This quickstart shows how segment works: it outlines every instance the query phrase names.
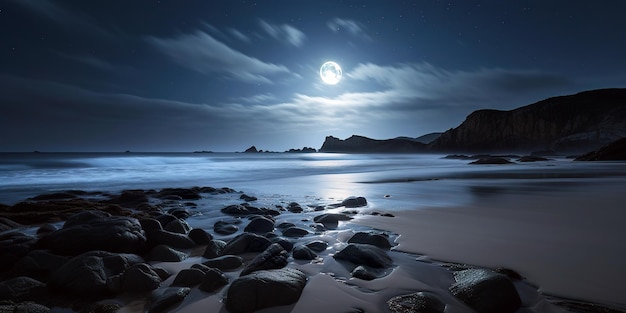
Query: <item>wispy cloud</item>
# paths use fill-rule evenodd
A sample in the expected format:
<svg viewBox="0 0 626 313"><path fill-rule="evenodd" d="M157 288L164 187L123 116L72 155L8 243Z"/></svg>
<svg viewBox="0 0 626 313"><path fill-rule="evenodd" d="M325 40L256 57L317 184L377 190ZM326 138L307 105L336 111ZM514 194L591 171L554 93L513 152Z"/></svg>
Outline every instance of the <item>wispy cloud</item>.
<svg viewBox="0 0 626 313"><path fill-rule="evenodd" d="M233 36L241 41L248 43L251 41L250 37L244 34L240 31L236 29L232 28L228 29L229 33L233 35Z"/></svg>
<svg viewBox="0 0 626 313"><path fill-rule="evenodd" d="M288 68L282 65L264 62L256 58L244 54L219 41L207 33L200 31L194 33L180 35L174 38L166 38L148 37L147 40L151 44L179 64L190 69L204 74L213 73L223 73L228 77L248 82L273 84L269 76L282 73L289 73Z"/></svg>
<svg viewBox="0 0 626 313"><path fill-rule="evenodd" d="M278 25L269 23L261 19L259 22L264 31L269 35L275 39L281 41L285 42L296 47L301 47L304 43L306 36L303 32L292 26L287 24Z"/></svg>
<svg viewBox="0 0 626 313"><path fill-rule="evenodd" d="M370 40L371 38L366 31L366 27L361 23L353 20L347 19L335 18L327 22L328 28L335 33L346 33L351 36L365 40Z"/></svg>
<svg viewBox="0 0 626 313"><path fill-rule="evenodd" d="M274 101L278 100L277 99L273 94L269 93L263 93L265 94L260 94L247 97L242 97L235 99L236 101L248 103L255 103L259 104L266 103Z"/></svg>
<svg viewBox="0 0 626 313"><path fill-rule="evenodd" d="M94 56L88 55L79 55L69 54L61 52L57 52L56 54L64 58L69 59L100 70L110 72L125 72L132 70L132 68L126 66L114 64L103 59Z"/></svg>

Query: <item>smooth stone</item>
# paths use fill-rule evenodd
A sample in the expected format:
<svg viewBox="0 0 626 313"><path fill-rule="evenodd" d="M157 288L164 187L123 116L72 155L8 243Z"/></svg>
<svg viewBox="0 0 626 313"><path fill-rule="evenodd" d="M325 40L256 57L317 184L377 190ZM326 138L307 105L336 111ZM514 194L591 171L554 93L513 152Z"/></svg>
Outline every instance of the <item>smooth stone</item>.
<svg viewBox="0 0 626 313"><path fill-rule="evenodd" d="M356 232L348 241L348 243L355 243L368 244L376 246L382 249L388 250L393 246L389 242L388 237L381 234L374 234L366 232Z"/></svg>
<svg viewBox="0 0 626 313"><path fill-rule="evenodd" d="M201 190L198 188L164 188L158 192L157 197L161 198L173 195L178 196L182 199L187 200L198 200L202 198L200 194Z"/></svg>
<svg viewBox="0 0 626 313"><path fill-rule="evenodd" d="M212 241L213 237L212 235L203 229L198 228L194 228L189 231L188 235L191 240L197 245L204 245L208 244Z"/></svg>
<svg viewBox="0 0 626 313"><path fill-rule="evenodd" d="M367 268L365 266L359 265L351 272L351 275L356 278L369 281L378 278L378 273Z"/></svg>
<svg viewBox="0 0 626 313"><path fill-rule="evenodd" d="M394 297L387 301L387 305L391 313L443 313L446 306L436 295L429 292L419 292L415 293L404 295Z"/></svg>
<svg viewBox="0 0 626 313"><path fill-rule="evenodd" d="M265 250L272 243L268 239L262 236L256 234L250 233L242 233L229 241L226 245L221 252L222 255L233 254L240 254L248 252L261 252Z"/></svg>
<svg viewBox="0 0 626 313"><path fill-rule="evenodd" d="M271 232L273 232L274 228L274 221L268 218L259 216L250 221L249 223L244 229L245 232L248 232L260 234Z"/></svg>
<svg viewBox="0 0 626 313"><path fill-rule="evenodd" d="M199 269L189 268L191 269L184 269L180 271L174 279L171 285L173 287L191 287L197 285L201 283L205 274L205 272Z"/></svg>
<svg viewBox="0 0 626 313"><path fill-rule="evenodd" d="M352 218L345 214L333 213L327 213L325 214L319 215L315 217L314 218L314 222L323 224L326 228L331 229L336 229L338 226L338 222L340 221L344 221L351 220Z"/></svg>
<svg viewBox="0 0 626 313"><path fill-rule="evenodd" d="M12 270L18 276L22 275L34 278L43 281L47 281L50 275L66 263L71 258L53 254L46 250L33 250L16 262Z"/></svg>
<svg viewBox="0 0 626 313"><path fill-rule="evenodd" d="M305 245L306 246L312 250L316 252L322 252L326 250L328 246L328 243L324 241L319 240L315 240L310 242Z"/></svg>
<svg viewBox="0 0 626 313"><path fill-rule="evenodd" d="M0 282L0 299L7 300L17 301L17 302L36 299L46 293L46 285L42 282L29 277L21 276L1 281Z"/></svg>
<svg viewBox="0 0 626 313"><path fill-rule="evenodd" d="M175 233L184 234L182 235L187 235L191 229L191 228L188 223L178 218L168 223L164 228L164 230Z"/></svg>
<svg viewBox="0 0 626 313"><path fill-rule="evenodd" d="M300 204L299 204L295 202L292 202L288 204L287 209L290 212L295 213L299 213L303 212L303 209Z"/></svg>
<svg viewBox="0 0 626 313"><path fill-rule="evenodd" d="M158 313L165 312L169 311L172 307L182 302L190 292L191 289L187 287L171 287L163 289L158 289L152 292L149 301L147 305L147 313Z"/></svg>
<svg viewBox="0 0 626 313"><path fill-rule="evenodd" d="M367 205L367 201L366 198L362 197L356 197L352 196L347 198L342 201L341 205L347 208L353 208L365 206Z"/></svg>
<svg viewBox="0 0 626 313"><path fill-rule="evenodd" d="M195 247L196 244L185 234L176 233L164 230L151 230L146 233L148 240L148 246L166 245L173 248L184 249L189 249Z"/></svg>
<svg viewBox="0 0 626 313"><path fill-rule="evenodd" d="M231 313L244 313L251 312L270 307L293 304L298 301L306 284L307 279L304 273L295 269L285 268L287 269L267 270L257 271L248 275L242 276L232 282L227 292L226 305L226 309Z"/></svg>
<svg viewBox="0 0 626 313"><path fill-rule="evenodd" d="M198 288L205 292L213 292L224 286L228 284L229 280L227 276L217 268L209 268L206 272Z"/></svg>
<svg viewBox="0 0 626 313"><path fill-rule="evenodd" d="M223 235L230 235L237 232L240 228L238 226L232 223L223 221L218 221L214 224L213 228L215 233Z"/></svg>
<svg viewBox="0 0 626 313"><path fill-rule="evenodd" d="M339 260L343 260L351 262L357 265L364 265L376 268L385 268L390 267L393 263L392 259L387 254L385 251L375 246L366 244L350 244L342 250L333 255L333 258Z"/></svg>
<svg viewBox="0 0 626 313"><path fill-rule="evenodd" d="M154 271L150 265L143 263L139 263L131 266L122 274L121 281L121 287L123 291L131 293L139 293L153 290L158 288L162 281L161 277Z"/></svg>
<svg viewBox="0 0 626 313"><path fill-rule="evenodd" d="M223 255L223 256L211 259L201 263L206 266L219 269L223 271L235 270L243 266L244 263L243 258L235 255Z"/></svg>
<svg viewBox="0 0 626 313"><path fill-rule="evenodd" d="M43 305L31 302L23 302L25 303L11 304L0 304L0 313L47 313L51 312L51 309Z"/></svg>
<svg viewBox="0 0 626 313"><path fill-rule="evenodd" d="M307 230L299 227L290 227L282 232L283 236L290 237L302 237L310 234L311 233Z"/></svg>
<svg viewBox="0 0 626 313"><path fill-rule="evenodd" d="M150 250L146 258L150 261L173 262L179 262L187 258L187 254L181 251L176 250L166 245L159 245Z"/></svg>
<svg viewBox="0 0 626 313"><path fill-rule="evenodd" d="M467 305L479 313L512 313L517 311L521 306L521 299L512 281L506 276L490 270L482 269L468 269L466 270L458 271L454 273L454 278L456 282L449 288L452 294Z"/></svg>
<svg viewBox="0 0 626 313"><path fill-rule="evenodd" d="M129 255L115 254L103 251L91 251L74 257L53 273L51 275L47 285L49 289L70 295L81 297L87 299L99 299L108 297L112 295L112 291L107 284L109 279L114 276L121 274L132 265L136 263L143 263L144 260L137 256Z"/></svg>
<svg viewBox="0 0 626 313"><path fill-rule="evenodd" d="M208 259L214 258L219 256L226 245L226 242L225 242L221 240L211 240L211 241L207 243L207 246L202 256Z"/></svg>
<svg viewBox="0 0 626 313"><path fill-rule="evenodd" d="M316 258L317 257L316 253L312 251L313 250L306 246L297 246L293 249L292 254L294 259L305 260L312 260Z"/></svg>
<svg viewBox="0 0 626 313"><path fill-rule="evenodd" d="M71 216L66 222L62 228L56 231L45 234L38 240L38 245L49 249L54 253L66 255L77 255L86 252L96 250L124 253L132 253L141 251L146 246L146 237L142 227L137 219L130 217L122 217L116 216L112 217L107 213L95 211L85 211Z"/></svg>
<svg viewBox="0 0 626 313"><path fill-rule="evenodd" d="M162 225L157 219L151 218L143 218L138 220L145 232L153 230L163 230Z"/></svg>
<svg viewBox="0 0 626 313"><path fill-rule="evenodd" d="M249 274L255 271L262 270L277 269L285 267L288 263L288 253L280 244L274 243L269 246L266 250L259 254L249 262L241 272L241 276Z"/></svg>

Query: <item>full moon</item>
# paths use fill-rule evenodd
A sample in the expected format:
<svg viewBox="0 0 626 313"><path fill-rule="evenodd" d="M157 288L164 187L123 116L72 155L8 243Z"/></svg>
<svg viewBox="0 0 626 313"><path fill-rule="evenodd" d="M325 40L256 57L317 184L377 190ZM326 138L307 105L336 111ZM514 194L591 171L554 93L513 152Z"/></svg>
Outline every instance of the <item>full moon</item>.
<svg viewBox="0 0 626 313"><path fill-rule="evenodd" d="M323 82L330 85L335 85L341 80L342 76L342 70L340 66L334 62L330 61L323 64L320 69L320 76Z"/></svg>

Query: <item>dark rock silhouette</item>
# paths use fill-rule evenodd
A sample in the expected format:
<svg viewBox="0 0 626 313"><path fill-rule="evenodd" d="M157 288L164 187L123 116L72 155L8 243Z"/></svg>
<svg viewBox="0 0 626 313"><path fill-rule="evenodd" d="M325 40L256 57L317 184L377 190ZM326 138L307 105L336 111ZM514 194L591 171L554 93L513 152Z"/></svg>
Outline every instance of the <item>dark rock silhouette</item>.
<svg viewBox="0 0 626 313"><path fill-rule="evenodd" d="M354 135L344 140L331 136L327 136L322 146L319 151L324 152L349 153L407 153L426 152L426 144L411 139L399 138L383 140L378 140L360 136Z"/></svg>
<svg viewBox="0 0 626 313"><path fill-rule="evenodd" d="M617 140L606 145L595 151L590 152L576 158L575 161L607 161L626 160L626 137Z"/></svg>
<svg viewBox="0 0 626 313"><path fill-rule="evenodd" d="M251 147L245 150L244 152L247 153L255 153L259 152L255 146L251 146Z"/></svg>
<svg viewBox="0 0 626 313"><path fill-rule="evenodd" d="M468 152L517 151L552 150L562 152L574 152L589 151L626 135L626 89L605 89L584 92L572 95L555 97L509 111L489 110L479 110L471 113L461 125L444 133L429 146L431 151L461 151Z"/></svg>

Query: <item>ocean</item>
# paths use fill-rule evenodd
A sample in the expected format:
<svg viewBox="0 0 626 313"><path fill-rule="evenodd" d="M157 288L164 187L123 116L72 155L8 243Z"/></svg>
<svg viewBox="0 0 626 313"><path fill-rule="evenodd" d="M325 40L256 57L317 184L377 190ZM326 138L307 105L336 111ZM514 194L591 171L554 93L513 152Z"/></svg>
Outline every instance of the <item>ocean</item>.
<svg viewBox="0 0 626 313"><path fill-rule="evenodd" d="M550 161L501 165L469 165L467 160L444 159L442 155L416 154L238 153L0 153L0 203L10 205L36 195L65 190L75 190L117 192L127 189L153 189L196 186L229 187L263 199L287 199L304 203L336 203L349 196L362 196L368 199L368 209L389 212L396 215L396 219L377 219L371 216L355 219L356 223L398 233L396 250L426 255L435 259L493 267L502 266L516 269L546 293L625 307L626 253L623 242L626 232L622 222L626 217L626 162L576 162L564 157L557 157ZM190 221L197 226L202 220Z"/></svg>

